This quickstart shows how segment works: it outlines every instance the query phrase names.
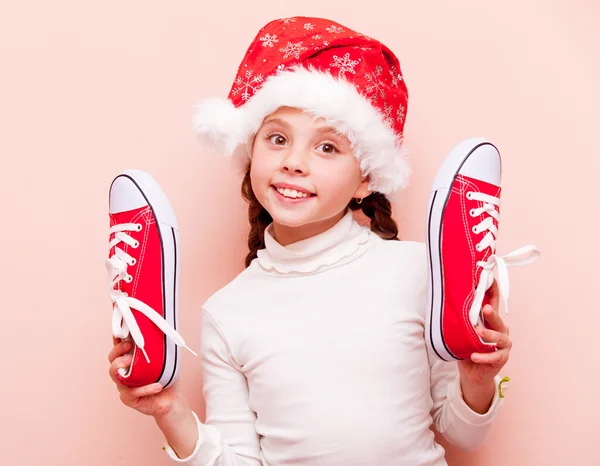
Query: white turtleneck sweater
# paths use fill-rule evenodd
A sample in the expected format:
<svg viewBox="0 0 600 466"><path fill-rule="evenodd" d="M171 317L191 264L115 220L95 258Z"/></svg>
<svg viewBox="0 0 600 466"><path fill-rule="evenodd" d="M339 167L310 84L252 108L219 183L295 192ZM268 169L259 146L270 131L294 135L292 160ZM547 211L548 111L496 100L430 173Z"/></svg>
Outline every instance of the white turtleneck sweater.
<svg viewBox="0 0 600 466"><path fill-rule="evenodd" d="M406 241L386 241L356 222L350 210L336 225L321 234L285 247L273 240L272 225L265 231L265 247L247 269L203 304L201 344L206 423L198 422L199 438L193 454L181 460L167 443L164 448L173 462L197 466L282 466L287 465L324 466L389 466L446 465L443 446L436 443L430 425L443 434L449 442L469 451L481 444L504 401L496 392L489 411L482 415L471 410L462 398L457 363L438 360L427 349L424 336L427 269L425 244Z"/></svg>

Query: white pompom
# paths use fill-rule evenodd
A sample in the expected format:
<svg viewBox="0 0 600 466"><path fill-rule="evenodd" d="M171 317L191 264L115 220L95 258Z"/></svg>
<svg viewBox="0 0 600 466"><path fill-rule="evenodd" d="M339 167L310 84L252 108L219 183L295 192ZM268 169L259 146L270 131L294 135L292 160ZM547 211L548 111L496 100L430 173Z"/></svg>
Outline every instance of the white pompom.
<svg viewBox="0 0 600 466"><path fill-rule="evenodd" d="M210 98L205 100L195 107L195 113L193 119L193 127L194 131L202 142L207 144L225 155L231 156L234 152L237 146L245 142L247 136L242 107L237 109L229 99L217 98Z"/></svg>

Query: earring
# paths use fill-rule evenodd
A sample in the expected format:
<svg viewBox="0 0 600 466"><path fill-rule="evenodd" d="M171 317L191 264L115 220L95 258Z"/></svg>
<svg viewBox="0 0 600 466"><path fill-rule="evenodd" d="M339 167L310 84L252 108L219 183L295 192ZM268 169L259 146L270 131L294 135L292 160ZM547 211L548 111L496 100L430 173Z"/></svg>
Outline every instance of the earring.
<svg viewBox="0 0 600 466"><path fill-rule="evenodd" d="M359 198L361 199L357 199L356 202L357 204L361 204L363 202L363 198Z"/></svg>

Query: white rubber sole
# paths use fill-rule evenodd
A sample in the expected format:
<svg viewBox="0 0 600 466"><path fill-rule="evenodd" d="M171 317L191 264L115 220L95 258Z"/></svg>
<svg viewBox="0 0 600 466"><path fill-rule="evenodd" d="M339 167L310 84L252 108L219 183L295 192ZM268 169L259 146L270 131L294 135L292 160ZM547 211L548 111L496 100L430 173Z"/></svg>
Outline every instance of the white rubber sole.
<svg viewBox="0 0 600 466"><path fill-rule="evenodd" d="M434 180L430 193L428 202L426 231L427 235L426 241L428 261L428 281L425 334L427 343L436 355L444 361L455 361L460 359L451 352L447 345L442 332L443 314L444 279L441 258L441 244L442 234L441 229L444 212L454 182L463 165L476 149L487 144L494 146L484 138L473 138L461 142L454 147L445 158Z"/></svg>
<svg viewBox="0 0 600 466"><path fill-rule="evenodd" d="M130 179L138 188L152 210L156 220L162 248L163 275L162 279L163 287L163 306L165 313L164 318L176 331L179 325L178 306L180 263L179 232L175 214L165 194L157 182L146 172L134 169L128 169L119 174L117 178L122 176ZM159 379L151 383L159 382L165 389L177 380L180 370L180 351L176 344L164 335L164 362Z"/></svg>

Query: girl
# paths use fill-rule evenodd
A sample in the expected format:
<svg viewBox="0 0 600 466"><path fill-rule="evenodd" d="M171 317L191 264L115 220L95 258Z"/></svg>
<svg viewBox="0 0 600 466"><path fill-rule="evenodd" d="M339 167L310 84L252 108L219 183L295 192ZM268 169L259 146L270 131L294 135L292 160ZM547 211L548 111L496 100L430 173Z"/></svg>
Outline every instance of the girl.
<svg viewBox="0 0 600 466"><path fill-rule="evenodd" d="M409 173L401 142L408 96L395 54L379 42L330 20L297 17L273 21L262 28L248 49L227 101L211 99L199 106L195 121L198 134L244 165L242 194L249 205L250 229L245 271L203 303L201 350L207 422L201 423L186 401L178 383L163 391L156 384L132 389L119 383L115 372L128 365L128 343L116 344L110 354L110 372L125 404L154 417L167 442L164 448L173 462L199 466L268 465L445 465L444 449L435 442L432 426L454 444L469 451L481 444L504 401L496 387L511 346L508 330L497 313L498 294L496 284L490 289L491 301L483 310L491 330L485 339L498 344L498 351L449 364L434 357L425 341L426 250L424 244L399 240L388 195L406 185ZM368 227L358 224L352 211L361 210L370 221Z"/></svg>

